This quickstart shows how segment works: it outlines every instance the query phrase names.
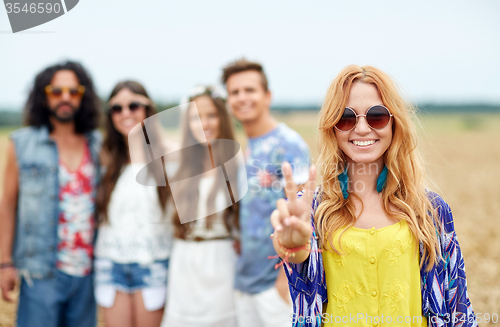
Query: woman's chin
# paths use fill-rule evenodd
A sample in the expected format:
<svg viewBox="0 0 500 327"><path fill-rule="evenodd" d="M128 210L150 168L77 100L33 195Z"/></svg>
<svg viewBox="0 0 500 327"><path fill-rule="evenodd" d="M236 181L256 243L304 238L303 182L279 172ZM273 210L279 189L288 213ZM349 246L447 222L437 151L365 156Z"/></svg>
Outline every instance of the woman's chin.
<svg viewBox="0 0 500 327"><path fill-rule="evenodd" d="M374 164L383 163L383 157L382 155L378 156L370 155L355 155L353 156L348 156L350 160L354 163L359 164Z"/></svg>

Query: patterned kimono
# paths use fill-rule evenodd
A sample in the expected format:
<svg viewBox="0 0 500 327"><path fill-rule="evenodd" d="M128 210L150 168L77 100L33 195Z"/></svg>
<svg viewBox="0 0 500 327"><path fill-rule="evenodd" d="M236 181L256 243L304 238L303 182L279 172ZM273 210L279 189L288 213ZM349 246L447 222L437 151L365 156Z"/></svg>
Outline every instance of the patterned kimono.
<svg viewBox="0 0 500 327"><path fill-rule="evenodd" d="M422 315L427 317L427 323L429 327L448 326L472 327L477 326L477 321L467 293L467 285L464 260L456 236L451 209L448 205L440 196L433 192L427 192L433 206L437 210L442 229L439 235L439 241L441 246L442 260L429 271L425 272L425 264L421 271ZM314 196L311 212L311 220L313 228L313 235L311 241L311 252L309 258L299 264L287 263L285 267L294 308L294 314L292 320L292 326L297 327L308 326L321 326L322 319L323 303L327 302L326 282L322 256L318 251L318 243L316 236L314 222L314 213L320 201L317 190ZM420 257L423 258L423 244L420 244ZM299 197L303 194L299 192Z"/></svg>

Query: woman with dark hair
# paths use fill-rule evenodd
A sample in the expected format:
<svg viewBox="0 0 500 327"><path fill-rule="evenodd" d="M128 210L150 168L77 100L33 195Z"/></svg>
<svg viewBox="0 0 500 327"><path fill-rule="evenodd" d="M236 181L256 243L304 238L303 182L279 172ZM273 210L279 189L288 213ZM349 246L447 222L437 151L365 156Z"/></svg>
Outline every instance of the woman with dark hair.
<svg viewBox="0 0 500 327"><path fill-rule="evenodd" d="M234 140L233 127L223 98L214 87L199 86L192 91L182 119L182 146L179 168L174 180L190 180L177 190L172 187L172 192L182 194L183 198L189 198L189 203L176 203L176 211L173 217L175 235L171 258L171 267L169 274L168 298L176 300L168 302L165 316L162 325L170 327L183 326L236 326L236 318L233 298L236 255L233 245L238 226L238 208L236 203L227 207L228 182L214 170L214 161L222 156L227 147L218 146L218 139ZM229 171L225 171L230 176L233 172Z"/></svg>
<svg viewBox="0 0 500 327"><path fill-rule="evenodd" d="M95 294L97 303L102 307L106 326L132 326L151 327L160 325L165 304L168 262L171 240L171 224L164 222L160 224L154 223L165 219L167 201L170 195L169 187L150 187L137 184L128 149L128 136L132 128L154 114L154 106L143 86L135 81L126 81L117 84L110 95L105 138L101 157L104 172L97 198L97 207L99 218L99 227L95 250Z"/></svg>

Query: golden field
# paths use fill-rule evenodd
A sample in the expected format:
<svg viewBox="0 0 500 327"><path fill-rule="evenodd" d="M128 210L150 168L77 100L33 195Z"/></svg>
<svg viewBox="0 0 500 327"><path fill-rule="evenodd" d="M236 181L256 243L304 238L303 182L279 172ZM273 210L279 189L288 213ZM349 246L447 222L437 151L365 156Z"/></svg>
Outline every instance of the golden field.
<svg viewBox="0 0 500 327"><path fill-rule="evenodd" d="M453 211L458 238L465 258L469 295L474 309L483 320L486 314L500 314L500 249L500 147L496 141L500 136L500 114L441 114L439 115L422 115L419 119L418 130L420 138L420 147L425 159L428 177L431 182L429 188L438 192L448 203ZM295 113L286 115L282 114L276 116L278 120L283 121L302 135L310 147L313 160L317 158L316 138L317 132L317 113ZM14 326L15 304L9 304L0 299L0 327ZM3 188L4 161L8 130L0 130L0 184ZM242 144L245 143L240 130L238 134Z"/></svg>

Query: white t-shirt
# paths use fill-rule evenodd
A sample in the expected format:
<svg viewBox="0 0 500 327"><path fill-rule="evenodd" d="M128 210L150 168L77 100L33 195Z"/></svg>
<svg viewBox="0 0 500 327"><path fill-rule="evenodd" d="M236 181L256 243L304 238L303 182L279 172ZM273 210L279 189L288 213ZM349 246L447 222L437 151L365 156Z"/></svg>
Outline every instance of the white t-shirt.
<svg viewBox="0 0 500 327"><path fill-rule="evenodd" d="M113 190L108 207L108 224L104 224L99 227L95 250L95 258L105 258L117 263L134 263L147 264L159 260L167 259L170 254L172 242L172 233L171 214L173 207L172 203L167 204L166 213L162 212L158 198L157 188L153 186L145 186L136 182L136 177L130 164L125 166Z"/></svg>

